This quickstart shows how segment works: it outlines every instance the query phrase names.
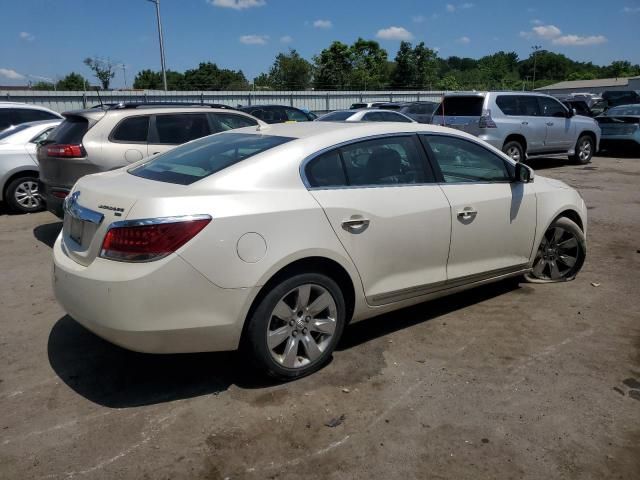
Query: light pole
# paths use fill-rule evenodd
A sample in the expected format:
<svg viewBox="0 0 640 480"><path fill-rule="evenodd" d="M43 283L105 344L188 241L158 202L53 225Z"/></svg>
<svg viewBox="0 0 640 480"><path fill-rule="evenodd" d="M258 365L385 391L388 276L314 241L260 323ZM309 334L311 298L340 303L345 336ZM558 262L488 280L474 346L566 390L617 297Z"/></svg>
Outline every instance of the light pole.
<svg viewBox="0 0 640 480"><path fill-rule="evenodd" d="M163 37L160 13L160 5L159 7L160 0L147 0L150 2L155 4L156 8L157 21L159 40L161 61L161 65L164 91L167 91L167 87L166 70L164 48L163 41Z"/></svg>
<svg viewBox="0 0 640 480"><path fill-rule="evenodd" d="M539 45L535 45L531 47L533 49L534 53L533 52L534 60L533 78L532 81L532 91L535 90L536 67L537 53L542 47Z"/></svg>

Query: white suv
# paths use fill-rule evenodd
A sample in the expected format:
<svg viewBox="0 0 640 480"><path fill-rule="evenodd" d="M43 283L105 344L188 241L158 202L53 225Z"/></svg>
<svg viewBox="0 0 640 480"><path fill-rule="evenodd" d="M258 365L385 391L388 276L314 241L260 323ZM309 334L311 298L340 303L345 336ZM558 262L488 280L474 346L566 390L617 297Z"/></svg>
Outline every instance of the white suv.
<svg viewBox="0 0 640 480"><path fill-rule="evenodd" d="M542 155L565 154L576 163L587 164L598 149L601 135L600 127L594 119L578 115L553 97L541 94L518 92L480 92L472 93L447 94L434 114L432 123L459 129L477 136L506 153L517 162L531 156Z"/></svg>

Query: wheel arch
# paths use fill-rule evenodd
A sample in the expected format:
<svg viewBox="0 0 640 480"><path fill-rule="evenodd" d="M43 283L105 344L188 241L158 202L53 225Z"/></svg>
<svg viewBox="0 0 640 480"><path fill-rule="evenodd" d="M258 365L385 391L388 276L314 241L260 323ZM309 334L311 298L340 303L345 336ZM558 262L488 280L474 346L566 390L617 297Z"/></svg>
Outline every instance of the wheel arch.
<svg viewBox="0 0 640 480"><path fill-rule="evenodd" d="M18 178L32 176L39 179L39 173L37 169L27 168L23 168L21 169L13 170L9 175L0 180L0 191L1 195L0 199L5 200L6 196L6 191L11 182Z"/></svg>
<svg viewBox="0 0 640 480"><path fill-rule="evenodd" d="M580 137L587 135L591 138L594 144L594 150L598 149L597 148L597 138L596 133L590 130L582 130L577 137L576 142L580 139Z"/></svg>
<svg viewBox="0 0 640 480"><path fill-rule="evenodd" d="M276 285L283 280L291 276L301 273L307 273L311 272L325 274L336 282L339 286L344 296L347 314L347 323L350 321L354 313L356 305L356 286L355 281L352 276L345 267L335 260L321 255L314 255L301 258L294 260L275 271L262 286L252 301L245 318L241 336L241 342L245 335L246 330L249 323L248 321L259 304L266 294Z"/></svg>
<svg viewBox="0 0 640 480"><path fill-rule="evenodd" d="M554 217L553 220L548 224L550 225L558 219L562 217L568 218L578 225L580 229L584 232L584 223L582 218L576 210L572 209L565 209Z"/></svg>
<svg viewBox="0 0 640 480"><path fill-rule="evenodd" d="M512 141L516 141L521 144L523 148L523 152L526 156L528 146L527 143L526 138L521 134L515 133L511 133L506 137L504 142L503 144L503 148L508 142Z"/></svg>

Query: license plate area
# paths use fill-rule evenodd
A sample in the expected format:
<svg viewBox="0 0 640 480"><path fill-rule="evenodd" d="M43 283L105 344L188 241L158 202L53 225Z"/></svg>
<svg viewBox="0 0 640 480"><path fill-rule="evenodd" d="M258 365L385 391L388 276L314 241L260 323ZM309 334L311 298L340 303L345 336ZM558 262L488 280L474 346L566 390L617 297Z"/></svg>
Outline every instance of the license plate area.
<svg viewBox="0 0 640 480"><path fill-rule="evenodd" d="M71 217L69 223L69 237L76 243L82 247L82 242L85 226L85 222L75 217Z"/></svg>

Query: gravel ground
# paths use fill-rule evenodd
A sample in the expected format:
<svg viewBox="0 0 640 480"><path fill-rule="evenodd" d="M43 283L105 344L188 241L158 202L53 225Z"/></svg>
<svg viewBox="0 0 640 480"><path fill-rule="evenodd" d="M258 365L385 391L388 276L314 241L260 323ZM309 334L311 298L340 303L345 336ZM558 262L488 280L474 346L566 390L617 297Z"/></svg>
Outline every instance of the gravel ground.
<svg viewBox="0 0 640 480"><path fill-rule="evenodd" d="M565 160L549 159L531 161L540 174L560 179L579 189L589 205L588 259L580 276L572 283L549 285L503 282L380 317L349 327L331 364L313 376L285 385L267 384L247 373L242 357L232 353L162 356L135 354L106 343L76 324L56 303L50 286L51 246L62 224L48 213L0 216L0 478L23 479L53 478L238 479L503 478L638 479L640 467L640 159L598 157L588 166L568 165Z"/></svg>

